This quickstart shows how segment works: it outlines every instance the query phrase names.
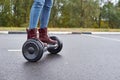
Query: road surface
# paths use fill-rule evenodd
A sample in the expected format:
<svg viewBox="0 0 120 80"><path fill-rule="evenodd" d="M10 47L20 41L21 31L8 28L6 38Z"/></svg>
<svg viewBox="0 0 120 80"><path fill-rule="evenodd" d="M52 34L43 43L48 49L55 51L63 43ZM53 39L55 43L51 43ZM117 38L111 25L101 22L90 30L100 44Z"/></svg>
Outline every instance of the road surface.
<svg viewBox="0 0 120 80"><path fill-rule="evenodd" d="M42 59L35 63L31 63L26 61L22 54L21 50L22 46L26 39L26 35L24 34L11 34L7 35L3 34L0 34L0 80L120 80L120 35L89 35L85 34L79 35L55 35L58 36L63 42L64 46L62 50L59 54L55 55L52 55L47 52L46 52L42 58Z"/></svg>

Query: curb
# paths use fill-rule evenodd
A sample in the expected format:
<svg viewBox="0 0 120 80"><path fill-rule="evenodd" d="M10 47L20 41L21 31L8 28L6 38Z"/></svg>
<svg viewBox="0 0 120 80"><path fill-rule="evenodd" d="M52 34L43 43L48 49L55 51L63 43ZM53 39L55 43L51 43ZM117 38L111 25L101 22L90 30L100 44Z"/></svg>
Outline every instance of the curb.
<svg viewBox="0 0 120 80"><path fill-rule="evenodd" d="M0 31L0 34L8 34L8 31Z"/></svg>
<svg viewBox="0 0 120 80"><path fill-rule="evenodd" d="M19 31L16 31L12 32L8 32L8 34L26 34L26 32Z"/></svg>
<svg viewBox="0 0 120 80"><path fill-rule="evenodd" d="M120 32L92 32L92 34L110 34L108 35L112 34L110 35L119 34L120 34Z"/></svg>
<svg viewBox="0 0 120 80"><path fill-rule="evenodd" d="M50 34L93 34L90 32L47 32ZM7 31L0 31L0 34L26 34L26 32L22 31L9 31L11 32Z"/></svg>
<svg viewBox="0 0 120 80"><path fill-rule="evenodd" d="M120 34L120 32L49 32L49 34ZM0 34L26 34L26 32L24 31L0 31Z"/></svg>

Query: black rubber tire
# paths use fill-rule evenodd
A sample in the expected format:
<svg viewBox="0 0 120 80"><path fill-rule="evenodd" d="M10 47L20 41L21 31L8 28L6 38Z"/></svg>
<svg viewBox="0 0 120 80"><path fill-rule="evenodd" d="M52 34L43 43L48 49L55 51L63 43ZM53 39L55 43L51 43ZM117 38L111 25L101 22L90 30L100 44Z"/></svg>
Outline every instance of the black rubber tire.
<svg viewBox="0 0 120 80"><path fill-rule="evenodd" d="M41 59L41 58L43 55L44 50L43 52L44 46L43 45L39 40L35 39L29 39L23 44L22 51L23 55L27 61L28 60L30 62L36 62ZM30 49L31 46L34 50L35 51L31 54L28 49Z"/></svg>
<svg viewBox="0 0 120 80"><path fill-rule="evenodd" d="M50 52L52 54L56 54L60 52L61 51L63 47L63 43L55 36L54 36L49 37L53 40L56 40L58 45L58 47L54 48L49 48L47 49L49 53Z"/></svg>

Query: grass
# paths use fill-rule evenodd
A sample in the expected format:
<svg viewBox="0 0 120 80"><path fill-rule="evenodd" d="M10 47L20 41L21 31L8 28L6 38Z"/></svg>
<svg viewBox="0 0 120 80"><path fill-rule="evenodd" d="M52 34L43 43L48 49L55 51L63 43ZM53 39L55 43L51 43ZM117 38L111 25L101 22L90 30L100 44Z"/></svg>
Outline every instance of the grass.
<svg viewBox="0 0 120 80"><path fill-rule="evenodd" d="M103 29L90 28L48 28L49 31L61 31L65 32L63 31L72 32L120 32L120 29L107 29L101 28ZM0 27L0 31L26 31L26 28L24 27Z"/></svg>

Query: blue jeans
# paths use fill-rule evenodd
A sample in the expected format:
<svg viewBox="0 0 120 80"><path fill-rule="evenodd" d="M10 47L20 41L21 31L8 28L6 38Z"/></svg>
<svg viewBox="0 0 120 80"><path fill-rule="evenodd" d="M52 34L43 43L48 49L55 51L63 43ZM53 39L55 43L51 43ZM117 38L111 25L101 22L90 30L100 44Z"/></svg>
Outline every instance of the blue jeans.
<svg viewBox="0 0 120 80"><path fill-rule="evenodd" d="M50 15L53 2L53 0L34 0L34 2L31 9L30 16L29 29L31 29L36 28L39 20L40 20L40 28L46 28L48 25Z"/></svg>

